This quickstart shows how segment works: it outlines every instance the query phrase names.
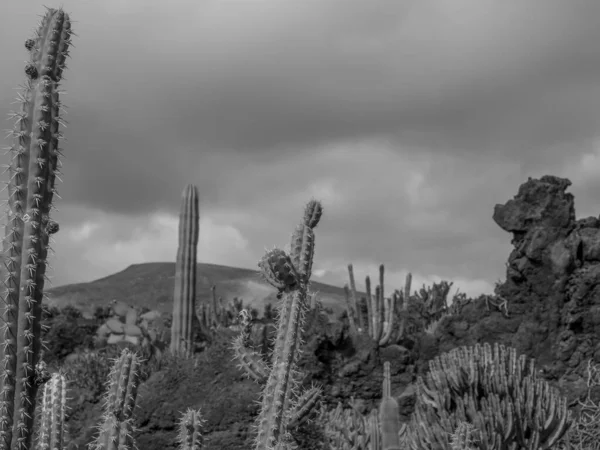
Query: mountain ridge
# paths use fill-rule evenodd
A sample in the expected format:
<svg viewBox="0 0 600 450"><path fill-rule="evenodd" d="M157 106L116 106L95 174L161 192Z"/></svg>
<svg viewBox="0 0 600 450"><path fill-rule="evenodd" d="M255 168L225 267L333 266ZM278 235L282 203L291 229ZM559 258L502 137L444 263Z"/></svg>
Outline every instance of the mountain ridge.
<svg viewBox="0 0 600 450"><path fill-rule="evenodd" d="M152 262L131 265L119 272L88 282L67 284L51 288L46 291L48 295L47 305L61 307L70 305L80 310L87 315L93 314L96 307L108 305L115 299L136 307L147 307L164 313L172 311L175 273L175 262ZM210 287L216 284L216 292L226 303L237 297L244 300L244 304L257 308L261 316L265 304L276 301L277 290L263 280L258 270L242 268L206 263L197 263L196 299L201 302L209 301L211 297ZM311 282L311 291L316 292L324 307L332 308L336 314L341 312L345 307L344 289L319 282Z"/></svg>

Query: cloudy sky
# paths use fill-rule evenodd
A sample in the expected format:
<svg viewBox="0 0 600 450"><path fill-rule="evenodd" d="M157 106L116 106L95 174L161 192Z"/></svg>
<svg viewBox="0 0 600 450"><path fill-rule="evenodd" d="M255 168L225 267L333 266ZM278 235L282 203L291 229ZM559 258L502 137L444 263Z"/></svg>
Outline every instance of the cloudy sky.
<svg viewBox="0 0 600 450"><path fill-rule="evenodd" d="M503 279L511 236L492 222L493 205L508 201L527 178L550 174L570 178L578 216L598 215L600 183L600 5L597 0L338 0L233 0L209 1L155 0L61 0L77 34L65 78L63 101L68 108L63 181L54 218L62 225L54 246L53 285L90 281L121 270L133 263L175 260L180 193L188 182L198 185L201 201L201 234L198 255L201 262L253 268L266 247L285 245L306 201L314 197L322 200L326 210L318 229L313 279L338 285L347 282L346 263L353 262L359 280L385 262L390 287L400 287L408 270L418 285L446 278L470 295L491 291L496 280ZM0 116L7 117L28 56L23 46L44 10L42 1L4 0L0 8Z"/></svg>

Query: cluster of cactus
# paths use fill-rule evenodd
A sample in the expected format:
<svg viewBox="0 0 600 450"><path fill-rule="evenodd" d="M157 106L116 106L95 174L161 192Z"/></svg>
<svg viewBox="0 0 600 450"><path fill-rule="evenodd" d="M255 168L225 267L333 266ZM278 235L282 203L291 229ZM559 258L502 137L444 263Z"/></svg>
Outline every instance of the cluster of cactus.
<svg viewBox="0 0 600 450"><path fill-rule="evenodd" d="M419 450L425 448L440 450L448 448L451 443L449 437L461 423L473 424L473 437L479 449L499 448L548 449L557 444L569 429L572 423L571 414L567 407L567 401L544 380L538 378L533 359L527 360L524 354L517 358L516 350L496 343L493 348L487 343L482 346L460 347L441 355L429 362L430 370L424 378L419 377L417 381L418 397L406 438L409 450Z"/></svg>
<svg viewBox="0 0 600 450"><path fill-rule="evenodd" d="M11 134L14 143L7 149L12 155L9 171L7 220L3 242L3 272L6 289L3 295L2 326L0 351L3 373L0 383L0 449L28 450L31 444L37 391L40 384L37 372L42 344L41 333L42 299L46 274L50 235L58 231L58 224L49 218L60 166L59 159L63 107L59 98L59 88L72 36L70 17L61 9L48 8L33 37L24 43L30 57L25 67L26 81L17 99L22 109L10 114L16 121Z"/></svg>
<svg viewBox="0 0 600 450"><path fill-rule="evenodd" d="M323 408L320 417L321 421L324 425L327 438L332 450L400 450L400 437L402 430L399 414L399 404L391 394L391 383L390 364L387 360L384 364L384 376L382 385L382 398L378 410L374 409L367 416L363 416L352 403L350 409L344 409L340 402L335 409L330 412Z"/></svg>
<svg viewBox="0 0 600 450"><path fill-rule="evenodd" d="M324 424L324 430L328 445L334 450L373 450L374 445L377 441L379 432L377 429L378 420L376 410L372 410L371 413L365 416L356 407L352 400L349 408L344 408L341 402L338 402L337 407L332 410L322 409L319 421Z"/></svg>
<svg viewBox="0 0 600 450"><path fill-rule="evenodd" d="M211 302L200 302L196 307L196 315L202 329L209 333L220 329L233 327L239 324L239 313L245 309L244 304L242 299L235 297L229 303L225 304L222 297L217 297L215 284L211 288Z"/></svg>
<svg viewBox="0 0 600 450"><path fill-rule="evenodd" d="M43 292L50 239L50 235L58 231L58 224L49 218L60 166L58 159L61 151L59 147L62 104L59 99L59 87L73 33L69 16L61 9L48 8L33 38L26 40L25 46L31 57L25 68L26 82L18 98L22 110L11 114L16 121L12 134L13 144L8 150L13 154L9 170L7 220L3 242L3 273L6 290L3 296L5 307L1 313L4 324L0 354L3 366L3 375L0 380L0 450L63 449L66 443L64 422L66 406L66 382L64 374L56 373L50 376L41 360L41 323ZM103 423L100 428L100 433L93 445L95 449L118 449L129 450L134 448L131 417L139 381L139 360L135 354L126 349L115 363L110 376ZM197 426L191 438L184 436L190 427L182 426L182 450L201 448ZM43 389L37 416L40 418L37 439L33 435L38 389L42 385ZM128 325L135 326L126 314L124 336L135 336L138 332ZM202 422L196 411L195 417L196 425ZM182 423L188 424L184 415Z"/></svg>
<svg viewBox="0 0 600 450"><path fill-rule="evenodd" d="M384 275L385 269L383 263L379 267L379 283L373 295L371 288L371 281L368 275L365 280L366 290L366 296L359 299L352 264L348 264L348 268L350 284L344 286L346 302L346 308L349 324L350 334L353 339L360 335L367 335L381 346L385 346L398 343L407 336L422 331L445 315L450 314L452 310L449 304L448 297L452 284L445 281L434 283L432 287L423 287L411 294L412 275L408 272L403 291L395 290L388 298L384 294ZM452 304L462 301L465 296L457 293L452 300Z"/></svg>
<svg viewBox="0 0 600 450"><path fill-rule="evenodd" d="M302 223L295 228L291 238L290 254L276 248L266 253L258 264L265 279L279 291L281 299L278 305L277 329L270 365L264 361L261 354L250 345L251 318L249 313L242 312L242 330L233 343L233 349L241 367L249 376L264 384L261 399L261 408L256 423L257 431L254 450L281 450L295 447L295 443L291 431L308 419L315 410L321 394L320 388L313 386L300 394L299 389L303 377L297 366L302 349L305 316L310 308L310 300L308 290L312 268L315 245L314 229L318 224L322 214L322 207L319 201L312 200L306 206Z"/></svg>
<svg viewBox="0 0 600 450"><path fill-rule="evenodd" d="M333 450L397 450L401 448L408 450L520 449L538 450L551 448L563 442L573 422L566 400L544 380L538 379L533 360L522 355L518 357L514 348L507 348L496 343L493 348L488 344L457 348L430 361L430 370L425 377L419 377L417 381L417 400L414 413L409 424L400 425L398 406L390 391L390 368L388 362L384 363L383 397L377 415L375 410L364 417L356 408L343 409L340 402L335 410L322 410L320 418L325 427L325 433Z"/></svg>
<svg viewBox="0 0 600 450"><path fill-rule="evenodd" d="M167 330L162 320L160 311L155 310L151 310L142 314L135 308L124 303L113 300L111 309L112 315L97 329L97 341L112 345L122 343L129 343L133 345L151 349L153 355L160 355L164 350L167 339Z"/></svg>
<svg viewBox="0 0 600 450"><path fill-rule="evenodd" d="M132 450L137 448L133 435L135 431L133 413L136 403L138 389L140 382L140 359L135 352L124 349L113 365L109 374L104 401L104 409L97 435L89 447L93 450ZM64 374L59 372L52 375L50 379L44 386L41 401L40 422L37 435L35 450L61 450L67 447L65 423L65 412L67 408L67 382ZM199 410L188 409L180 418L178 439L179 443L178 450L200 450L204 444L201 429L204 421Z"/></svg>
<svg viewBox="0 0 600 450"><path fill-rule="evenodd" d="M370 277L366 276L366 297L358 299L353 270L353 266L349 263L348 268L350 284L344 286L349 324L350 328L350 333L353 339L360 334L367 335L381 346L389 345L398 341L404 336L405 314L398 326L394 326L394 321L396 317L396 308L405 311L408 306L412 279L411 274L407 274L405 290L403 294L395 291L391 297L386 298L384 294L384 265L379 265L379 279L380 283L375 289L375 295L372 295Z"/></svg>

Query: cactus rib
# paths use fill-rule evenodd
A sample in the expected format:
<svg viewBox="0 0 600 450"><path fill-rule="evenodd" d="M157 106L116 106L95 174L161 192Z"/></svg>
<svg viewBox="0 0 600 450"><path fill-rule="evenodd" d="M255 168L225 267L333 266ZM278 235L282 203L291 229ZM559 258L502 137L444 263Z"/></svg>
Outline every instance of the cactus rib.
<svg viewBox="0 0 600 450"><path fill-rule="evenodd" d="M172 324L170 349L173 354L179 354L183 356L188 356L192 354L193 334L193 322L195 306L197 248L199 235L199 212L197 187L189 184L182 194L182 201L179 220L179 244L177 253L173 310L173 320Z"/></svg>

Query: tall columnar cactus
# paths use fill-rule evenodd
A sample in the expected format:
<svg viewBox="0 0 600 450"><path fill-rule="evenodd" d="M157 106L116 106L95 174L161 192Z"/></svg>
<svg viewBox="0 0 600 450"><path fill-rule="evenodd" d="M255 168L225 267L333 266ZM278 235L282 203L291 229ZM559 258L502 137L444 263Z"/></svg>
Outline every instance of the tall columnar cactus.
<svg viewBox="0 0 600 450"><path fill-rule="evenodd" d="M59 99L59 87L72 35L70 17L61 9L48 9L33 37L24 43L31 57L25 67L26 81L17 99L22 109L10 115L17 120L12 131L13 143L9 150L13 154L9 169L7 221L3 243L3 258L6 269L4 282L7 288L3 296L2 322L3 326L0 350L3 372L0 394L0 450L30 448L36 395L38 386L34 377L41 346L41 312L49 239L49 235L58 230L57 224L49 219L59 166L58 160L62 104Z"/></svg>
<svg viewBox="0 0 600 450"><path fill-rule="evenodd" d="M41 403L41 422L39 428L36 450L62 450L66 447L65 430L65 420L67 392L67 383L65 375L61 373L55 373L48 382L44 385Z"/></svg>
<svg viewBox="0 0 600 450"><path fill-rule="evenodd" d="M262 405L257 421L258 432L255 442L255 450L281 450L293 447L290 431L305 420L314 408L320 396L320 389L314 386L298 396L301 373L296 369L301 350L304 318L310 306L307 292L311 274L315 243L314 230L322 214L321 203L313 200L306 206L303 221L295 229L292 235L290 255L279 249L274 249L266 253L259 263L262 274L266 280L280 291L281 299L278 310L277 332L270 367L261 360L260 355L247 348L248 330L244 329L234 343L234 350L244 369L256 379L262 381L267 378L262 394Z"/></svg>
<svg viewBox="0 0 600 450"><path fill-rule="evenodd" d="M119 358L115 362L110 373L107 391L105 398L104 413L102 417L102 422L99 427L99 434L90 447L93 450L131 450L135 448L133 436L133 411L135 406L140 379L140 358L134 353L125 348Z"/></svg>
<svg viewBox="0 0 600 450"><path fill-rule="evenodd" d="M197 249L199 234L199 205L197 188L193 185L188 185L182 193L182 201L179 219L179 241L176 264L173 314L170 349L173 354L188 356L192 353L193 331L193 319L195 311L196 276Z"/></svg>

